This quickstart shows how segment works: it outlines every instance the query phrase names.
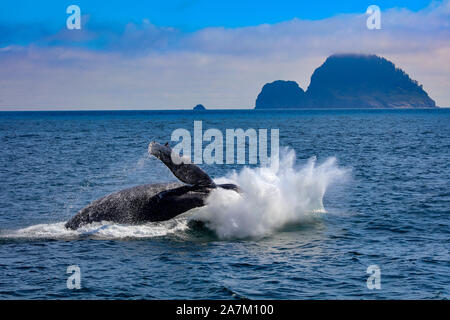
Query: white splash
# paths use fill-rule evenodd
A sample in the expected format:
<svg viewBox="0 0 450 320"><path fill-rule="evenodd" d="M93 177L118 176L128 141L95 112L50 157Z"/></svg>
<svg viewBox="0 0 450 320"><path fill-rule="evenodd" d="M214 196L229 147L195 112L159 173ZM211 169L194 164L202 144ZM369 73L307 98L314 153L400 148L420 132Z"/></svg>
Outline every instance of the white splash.
<svg viewBox="0 0 450 320"><path fill-rule="evenodd" d="M315 157L311 158L304 167L295 168L295 152L291 150L281 157L278 168L262 167L254 169L244 168L241 172L232 174L228 177L216 180L217 183L234 183L242 189L242 193L237 193L231 190L217 189L208 197L206 206L196 211L191 219L203 221L207 227L215 231L219 238L224 239L259 237L269 234L291 223L299 223L313 219L319 213L325 212L322 200L329 185L335 181L346 179L350 170L337 167L336 158L329 158L324 163L317 165Z"/></svg>
<svg viewBox="0 0 450 320"><path fill-rule="evenodd" d="M141 239L159 237L175 234L188 229L187 219L182 217L159 223L148 223L141 225L130 225L116 224L109 222L94 223L81 227L76 230L71 230L64 227L65 222L52 223L48 224L40 224L16 230L4 230L0 233L0 237L4 239L69 239L86 238L103 240L110 239Z"/></svg>

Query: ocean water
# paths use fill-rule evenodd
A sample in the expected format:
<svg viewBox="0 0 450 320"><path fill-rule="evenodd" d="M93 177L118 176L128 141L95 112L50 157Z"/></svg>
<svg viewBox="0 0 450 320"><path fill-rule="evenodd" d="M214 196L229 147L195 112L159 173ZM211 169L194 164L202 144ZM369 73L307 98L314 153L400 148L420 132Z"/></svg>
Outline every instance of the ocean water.
<svg viewBox="0 0 450 320"><path fill-rule="evenodd" d="M0 112L0 299L11 299L336 299L448 299L450 282L450 110L371 110L223 111L13 112ZM170 171L156 159L147 156L147 146L150 141L168 142L173 129L183 128L193 132L193 120L202 120L204 129L264 128L280 130L281 163L278 170L256 166L230 165L202 165L203 169L218 181L232 181L242 186L244 197L230 191L212 192L206 207L194 210L169 221L135 226L120 225L104 222L70 232L63 227L64 222L90 202L106 194L139 184L175 181ZM67 289L67 266L79 265L81 273L81 289ZM373 264L380 268L381 289L369 290L366 284L368 277L367 268Z"/></svg>

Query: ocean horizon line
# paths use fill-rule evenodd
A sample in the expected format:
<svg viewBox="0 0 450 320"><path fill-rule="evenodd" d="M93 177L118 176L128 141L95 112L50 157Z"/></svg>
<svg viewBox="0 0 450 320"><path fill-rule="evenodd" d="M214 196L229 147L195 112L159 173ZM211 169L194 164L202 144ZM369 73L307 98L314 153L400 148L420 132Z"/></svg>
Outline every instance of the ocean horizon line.
<svg viewBox="0 0 450 320"><path fill-rule="evenodd" d="M174 108L172 109L67 109L63 110L49 109L43 109L33 110L29 109L21 110L0 110L1 113L36 112L162 112L185 111L199 113L204 113L212 111L253 111L257 112L280 111L305 111L346 110L429 110L450 109L450 106L440 106L438 107L431 107L421 108L417 107L409 108L367 108L363 107L335 108L319 107L321 108L270 108L259 109L253 108L210 108L205 110L179 109Z"/></svg>

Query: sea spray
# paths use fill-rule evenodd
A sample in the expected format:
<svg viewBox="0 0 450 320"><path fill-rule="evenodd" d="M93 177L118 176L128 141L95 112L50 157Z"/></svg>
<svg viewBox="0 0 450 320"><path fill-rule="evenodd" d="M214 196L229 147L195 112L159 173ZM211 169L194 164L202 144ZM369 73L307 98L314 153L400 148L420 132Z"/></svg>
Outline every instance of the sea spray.
<svg viewBox="0 0 450 320"><path fill-rule="evenodd" d="M0 239L57 239L61 240L82 239L110 240L114 239L118 240L123 239L145 239L168 236L181 233L188 229L187 220L184 216L167 221L159 222L152 222L140 225L130 225L118 224L110 222L97 222L83 226L76 230L68 229L64 227L65 222L61 222L45 224L39 224L15 230L0 230Z"/></svg>
<svg viewBox="0 0 450 320"><path fill-rule="evenodd" d="M245 168L238 173L234 172L226 178L217 179L217 183L231 182L239 186L243 192L239 193L229 190L217 189L208 197L206 206L196 211L191 219L202 221L222 239L261 237L271 233L290 223L299 223L313 219L316 213L325 212L322 200L327 189L333 182L342 181L348 176L349 169L339 168L336 163L336 158L329 158L324 162L318 165L315 157L310 158L304 167L295 167L295 154L294 150L288 150L281 156L278 168L273 167Z"/></svg>

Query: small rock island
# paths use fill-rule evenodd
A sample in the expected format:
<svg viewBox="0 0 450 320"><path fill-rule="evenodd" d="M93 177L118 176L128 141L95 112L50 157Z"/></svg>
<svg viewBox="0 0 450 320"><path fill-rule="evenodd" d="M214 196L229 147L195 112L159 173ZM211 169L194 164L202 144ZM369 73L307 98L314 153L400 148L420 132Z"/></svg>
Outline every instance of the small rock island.
<svg viewBox="0 0 450 320"><path fill-rule="evenodd" d="M256 100L255 109L271 109L326 108L431 108L436 107L435 101L430 98L421 85L402 70L386 59L375 55L347 54L329 56L324 63L314 71L308 88L305 92L296 82L279 80L264 85Z"/></svg>
<svg viewBox="0 0 450 320"><path fill-rule="evenodd" d="M196 105L193 109L195 111L204 111L207 109L201 104Z"/></svg>

